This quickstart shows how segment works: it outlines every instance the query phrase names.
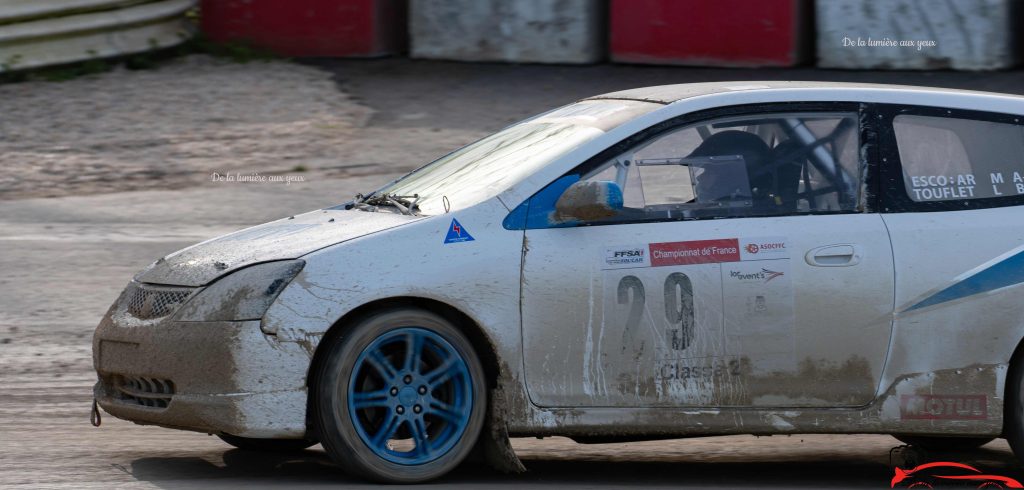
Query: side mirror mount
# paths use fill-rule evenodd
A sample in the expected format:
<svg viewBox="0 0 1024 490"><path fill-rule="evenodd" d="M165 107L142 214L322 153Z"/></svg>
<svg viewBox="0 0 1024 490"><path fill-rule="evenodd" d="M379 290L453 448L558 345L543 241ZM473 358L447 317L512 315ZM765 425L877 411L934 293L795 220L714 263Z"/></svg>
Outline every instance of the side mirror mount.
<svg viewBox="0 0 1024 490"><path fill-rule="evenodd" d="M564 191L555 204L554 218L560 222L575 221L589 221L612 217L619 213L622 209L624 204L623 193L618 184L612 181L581 181L573 184Z"/></svg>

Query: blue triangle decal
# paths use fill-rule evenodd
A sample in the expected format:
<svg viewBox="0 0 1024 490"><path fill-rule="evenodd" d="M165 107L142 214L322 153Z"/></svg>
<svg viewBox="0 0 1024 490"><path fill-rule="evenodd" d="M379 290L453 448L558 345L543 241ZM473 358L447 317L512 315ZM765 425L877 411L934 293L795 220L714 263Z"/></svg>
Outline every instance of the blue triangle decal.
<svg viewBox="0 0 1024 490"><path fill-rule="evenodd" d="M444 244L474 241L474 239L462 225L457 220L453 218L444 241Z"/></svg>

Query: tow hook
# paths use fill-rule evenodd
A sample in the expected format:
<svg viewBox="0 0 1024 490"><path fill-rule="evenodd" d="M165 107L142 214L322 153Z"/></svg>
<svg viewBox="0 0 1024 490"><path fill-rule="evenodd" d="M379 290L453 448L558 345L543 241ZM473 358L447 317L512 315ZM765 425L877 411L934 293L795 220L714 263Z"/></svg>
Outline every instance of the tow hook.
<svg viewBox="0 0 1024 490"><path fill-rule="evenodd" d="M92 404L92 408L90 418L90 422L92 426L96 427L100 427L102 421L100 412L97 401L94 397Z"/></svg>

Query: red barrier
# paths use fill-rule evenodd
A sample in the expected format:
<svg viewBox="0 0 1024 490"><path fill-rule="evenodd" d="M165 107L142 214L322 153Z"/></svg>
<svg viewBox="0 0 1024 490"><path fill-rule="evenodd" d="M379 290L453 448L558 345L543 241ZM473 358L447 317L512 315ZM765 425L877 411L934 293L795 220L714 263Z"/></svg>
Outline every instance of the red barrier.
<svg viewBox="0 0 1024 490"><path fill-rule="evenodd" d="M808 0L714 0L610 0L610 54L613 61L637 63L702 65L709 66L793 66L808 59L813 45L811 5Z"/></svg>
<svg viewBox="0 0 1024 490"><path fill-rule="evenodd" d="M282 55L301 57L324 56L330 57L343 56L380 56L404 51L406 35L406 2L401 0L201 0L201 26L205 35L215 42L244 41Z"/></svg>

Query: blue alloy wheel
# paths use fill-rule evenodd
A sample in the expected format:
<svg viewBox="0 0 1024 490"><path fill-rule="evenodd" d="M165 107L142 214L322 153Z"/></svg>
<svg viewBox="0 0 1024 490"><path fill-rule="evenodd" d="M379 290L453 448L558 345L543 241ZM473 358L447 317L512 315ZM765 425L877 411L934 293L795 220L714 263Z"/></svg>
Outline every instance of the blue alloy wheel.
<svg viewBox="0 0 1024 490"><path fill-rule="evenodd" d="M363 443L379 457L396 464L421 465L437 460L456 446L465 432L473 410L473 385L467 362L449 342L433 331L417 327L403 327L385 332L363 349L354 363L347 392L347 403L353 426Z"/></svg>

